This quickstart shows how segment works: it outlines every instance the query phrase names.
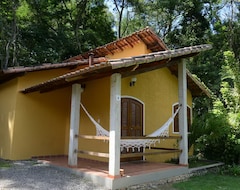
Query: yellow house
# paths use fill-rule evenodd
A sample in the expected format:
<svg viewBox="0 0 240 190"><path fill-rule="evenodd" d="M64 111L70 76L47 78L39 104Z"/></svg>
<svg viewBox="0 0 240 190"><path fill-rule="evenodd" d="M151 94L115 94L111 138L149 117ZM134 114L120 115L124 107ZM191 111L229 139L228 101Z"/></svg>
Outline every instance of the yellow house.
<svg viewBox="0 0 240 190"><path fill-rule="evenodd" d="M9 68L0 72L0 158L15 160L44 156L68 155L68 165L77 166L78 157L102 161L109 163L109 176L115 177L120 175L120 161L142 160L152 162L164 162L169 159L179 157L180 164L188 165L187 133L188 123L191 123L192 97L210 94L202 84L202 83L195 79L187 69L184 60L210 48L208 44L169 50L162 40L148 28L146 28L131 35L72 58L58 64L44 64L40 66ZM160 130L163 125L164 130Z"/></svg>

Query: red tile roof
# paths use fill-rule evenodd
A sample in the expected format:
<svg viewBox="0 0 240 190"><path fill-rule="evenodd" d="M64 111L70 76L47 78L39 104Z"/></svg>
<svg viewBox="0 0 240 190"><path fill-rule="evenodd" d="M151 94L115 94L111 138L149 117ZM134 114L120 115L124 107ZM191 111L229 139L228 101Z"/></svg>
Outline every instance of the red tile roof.
<svg viewBox="0 0 240 190"><path fill-rule="evenodd" d="M81 60L76 60L71 62L61 63L54 63L56 64L46 63L38 66L22 67L11 67L7 69L0 71L0 84L10 80L19 76L21 76L25 74L25 73L37 71L46 70L56 69L63 68L69 68L84 67L89 64L89 60L87 59L83 59ZM94 63L98 63L102 62L107 61L107 59L103 57L99 57L101 58L94 58Z"/></svg>
<svg viewBox="0 0 240 190"><path fill-rule="evenodd" d="M117 40L102 46L98 47L97 48L90 51L65 60L64 62L71 62L76 60L87 59L91 54L95 57L104 57L110 54L113 54L117 52L120 52L127 48L132 47L141 42L143 42L147 47L147 48L153 52L163 51L168 49L166 45L151 29L147 27L147 28L144 29L136 32L130 35Z"/></svg>
<svg viewBox="0 0 240 190"><path fill-rule="evenodd" d="M211 49L211 45L205 45L201 45L189 47L182 48L174 50L168 50L151 53L143 55L119 59L114 59L99 63L96 63L90 66L87 66L83 68L52 79L44 82L22 90L23 93L28 93L36 91L44 92L59 88L65 87L77 82L81 83L98 78L105 77L117 72L122 74L123 77L134 75L156 69L169 66L168 67L172 68L173 73L176 74L174 70L176 70L177 60L182 58L189 57L206 50ZM194 88L197 96L203 92L209 96L210 96L209 92L202 86L200 82L196 84L196 81L188 71L188 86L190 90Z"/></svg>

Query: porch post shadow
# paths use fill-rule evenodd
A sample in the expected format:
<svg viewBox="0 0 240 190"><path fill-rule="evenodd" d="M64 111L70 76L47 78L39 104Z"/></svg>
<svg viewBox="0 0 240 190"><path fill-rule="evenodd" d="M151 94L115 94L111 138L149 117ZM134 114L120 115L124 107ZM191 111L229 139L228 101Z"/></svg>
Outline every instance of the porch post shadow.
<svg viewBox="0 0 240 190"><path fill-rule="evenodd" d="M185 59L181 59L179 64L178 65L178 92L179 104L181 107L181 109L179 111L179 133L182 137L182 139L180 141L180 148L182 151L179 158L179 164L184 165L188 165L188 131L187 117L187 83L186 66L186 62L183 60Z"/></svg>
<svg viewBox="0 0 240 190"><path fill-rule="evenodd" d="M83 91L80 84L73 84L72 87L71 106L70 124L69 143L68 161L68 165L74 167L76 167L77 166L78 156L77 152L78 148L78 139L77 135L79 134L79 130L80 112L80 108L81 94Z"/></svg>
<svg viewBox="0 0 240 190"><path fill-rule="evenodd" d="M119 176L120 174L120 144L121 114L121 74L117 73L111 75L110 80L110 133L109 138L110 136L109 143L109 176L114 177L112 178Z"/></svg>

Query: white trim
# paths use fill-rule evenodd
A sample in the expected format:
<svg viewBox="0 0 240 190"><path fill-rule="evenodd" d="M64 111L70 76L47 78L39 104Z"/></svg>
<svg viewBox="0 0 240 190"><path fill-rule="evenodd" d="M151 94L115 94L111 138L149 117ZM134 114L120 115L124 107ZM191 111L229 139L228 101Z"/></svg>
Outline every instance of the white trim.
<svg viewBox="0 0 240 190"><path fill-rule="evenodd" d="M187 104L187 108L190 108L190 115L191 119L190 117L191 124L192 122L192 107ZM179 132L175 132L174 129L174 124L175 124L173 119L172 128L172 133L175 134L179 134ZM175 102L177 103L172 104L172 114L174 114L174 107L175 105L179 105L179 102ZM189 134L190 134L189 130L188 133Z"/></svg>

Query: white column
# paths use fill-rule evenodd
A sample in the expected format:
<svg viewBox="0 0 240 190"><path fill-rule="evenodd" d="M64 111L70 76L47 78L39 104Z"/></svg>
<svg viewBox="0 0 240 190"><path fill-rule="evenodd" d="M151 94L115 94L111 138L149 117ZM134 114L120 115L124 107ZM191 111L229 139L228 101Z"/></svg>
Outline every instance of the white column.
<svg viewBox="0 0 240 190"><path fill-rule="evenodd" d="M181 109L179 111L179 132L182 137L182 138L180 141L180 148L182 151L180 155L179 162L179 164L186 165L188 165L188 137L187 111L187 83L186 68L186 64L183 59L182 59L180 63L178 65L178 85L179 101L179 105L181 105Z"/></svg>
<svg viewBox="0 0 240 190"><path fill-rule="evenodd" d="M76 150L78 150L78 137L75 136L79 134L79 130L80 112L80 107L81 95L82 89L80 84L73 84L72 87L71 106L70 125L69 144L68 163L68 165L73 166L77 166L77 158L78 158Z"/></svg>
<svg viewBox="0 0 240 190"><path fill-rule="evenodd" d="M109 175L113 177L119 175L120 173L120 148L121 120L121 74L116 73L111 76L110 91L110 130L109 151Z"/></svg>

